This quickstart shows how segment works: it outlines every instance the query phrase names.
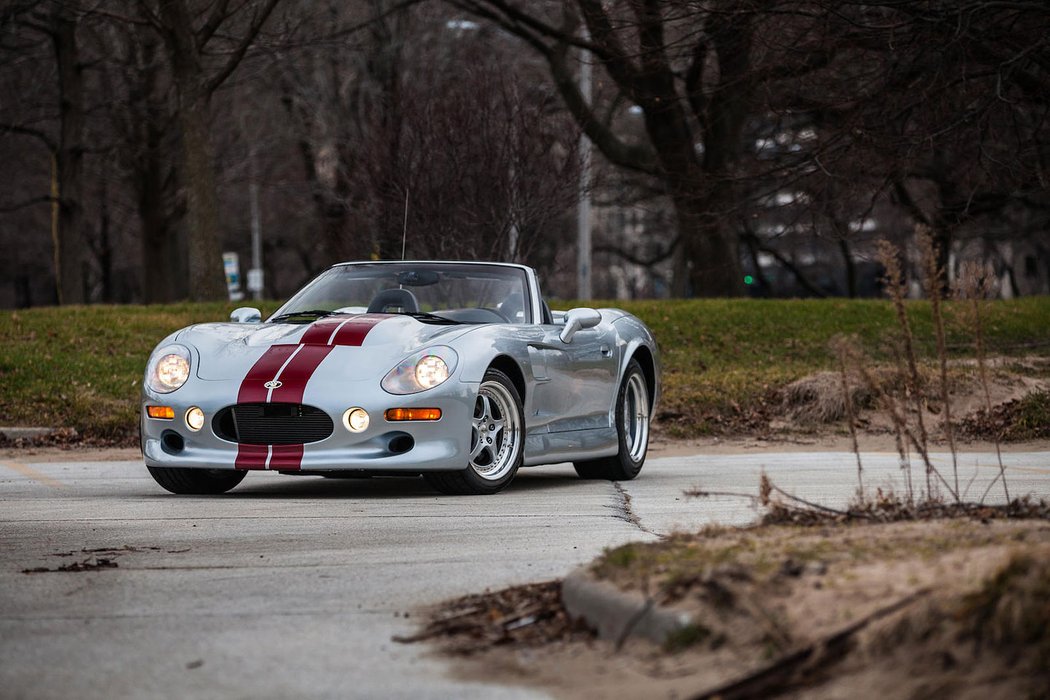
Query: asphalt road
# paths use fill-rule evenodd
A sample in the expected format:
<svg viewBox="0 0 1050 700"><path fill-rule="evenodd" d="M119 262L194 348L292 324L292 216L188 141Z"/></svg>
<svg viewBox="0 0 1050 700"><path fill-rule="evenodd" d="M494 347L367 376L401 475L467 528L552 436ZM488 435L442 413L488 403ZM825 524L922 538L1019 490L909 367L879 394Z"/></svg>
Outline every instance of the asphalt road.
<svg viewBox="0 0 1050 700"><path fill-rule="evenodd" d="M416 618L404 616L424 604L488 588L561 576L611 546L710 523L743 524L757 514L748 499L728 497L689 499L681 493L690 488L754 493L763 468L780 487L828 505L843 504L856 489L856 462L850 453L753 454L652 458L637 481L620 484L579 481L568 465L524 470L509 490L495 497L439 497L418 480L339 480L254 473L224 498L174 497L155 485L139 462L76 462L29 464L0 459L0 698L125 698L172 697L247 698L332 697L536 697L531 691L461 682L448 677L446 664L421 645L400 645L390 638L415 631ZM1011 491L1050 497L1050 452L1005 454ZM997 469L994 454L967 454L960 458L960 479L977 498ZM895 455L864 455L866 485L903 487ZM85 572L22 573L26 569L54 569L93 557L112 560L119 567ZM937 460L950 474L950 458L938 454ZM925 479L916 467L916 484Z"/></svg>

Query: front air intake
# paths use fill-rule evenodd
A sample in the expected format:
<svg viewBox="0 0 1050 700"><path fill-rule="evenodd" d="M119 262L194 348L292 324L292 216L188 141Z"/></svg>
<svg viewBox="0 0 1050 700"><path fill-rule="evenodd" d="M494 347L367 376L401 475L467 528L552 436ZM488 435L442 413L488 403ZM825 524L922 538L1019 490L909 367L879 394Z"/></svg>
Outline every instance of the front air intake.
<svg viewBox="0 0 1050 700"><path fill-rule="evenodd" d="M241 403L221 409L215 416L212 423L215 434L222 439L238 443L276 445L312 443L323 440L332 435L334 428L333 420L322 410L308 405L284 403Z"/></svg>

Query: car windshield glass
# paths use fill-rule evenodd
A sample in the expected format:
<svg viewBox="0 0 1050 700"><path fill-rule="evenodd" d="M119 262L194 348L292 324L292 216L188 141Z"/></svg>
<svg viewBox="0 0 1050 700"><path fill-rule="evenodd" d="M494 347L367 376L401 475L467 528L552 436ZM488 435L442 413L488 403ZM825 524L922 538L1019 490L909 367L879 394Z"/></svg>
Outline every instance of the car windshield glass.
<svg viewBox="0 0 1050 700"><path fill-rule="evenodd" d="M424 322L489 323L532 323L531 308L525 272L520 268L497 265L450 263L360 263L338 266L324 272L294 296L270 318L270 322L309 322L325 311L336 313L409 313Z"/></svg>

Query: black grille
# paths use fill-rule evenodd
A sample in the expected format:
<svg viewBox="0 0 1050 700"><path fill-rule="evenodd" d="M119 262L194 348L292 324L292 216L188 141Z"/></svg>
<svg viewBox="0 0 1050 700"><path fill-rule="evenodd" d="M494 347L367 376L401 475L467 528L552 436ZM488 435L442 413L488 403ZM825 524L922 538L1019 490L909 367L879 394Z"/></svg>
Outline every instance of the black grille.
<svg viewBox="0 0 1050 700"><path fill-rule="evenodd" d="M285 403L243 403L227 407L219 411L213 420L213 429L220 438L239 443L276 445L309 443L323 440L331 435L334 429L333 420L323 411L313 406Z"/></svg>

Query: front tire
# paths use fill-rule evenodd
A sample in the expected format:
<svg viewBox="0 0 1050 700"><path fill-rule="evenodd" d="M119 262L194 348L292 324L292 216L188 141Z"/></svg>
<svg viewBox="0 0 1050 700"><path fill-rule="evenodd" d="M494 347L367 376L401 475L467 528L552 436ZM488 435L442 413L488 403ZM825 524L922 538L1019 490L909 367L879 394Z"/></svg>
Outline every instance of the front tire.
<svg viewBox="0 0 1050 700"><path fill-rule="evenodd" d="M630 480L636 477L643 466L647 452L650 428L650 397L645 376L638 362L632 358L628 365L617 396L615 415L619 444L618 455L574 463L575 470L581 478L620 481Z"/></svg>
<svg viewBox="0 0 1050 700"><path fill-rule="evenodd" d="M152 467L147 466L149 472L158 484L172 493L183 495L216 495L224 493L238 485L246 476L246 471L181 468Z"/></svg>
<svg viewBox="0 0 1050 700"><path fill-rule="evenodd" d="M499 370L489 368L483 377L475 403L471 425L471 451L466 469L461 471L424 473L424 478L430 486L442 493L453 495L480 495L497 493L507 486L513 479L522 462L523 456L524 428L522 401L515 386L508 376Z"/></svg>

